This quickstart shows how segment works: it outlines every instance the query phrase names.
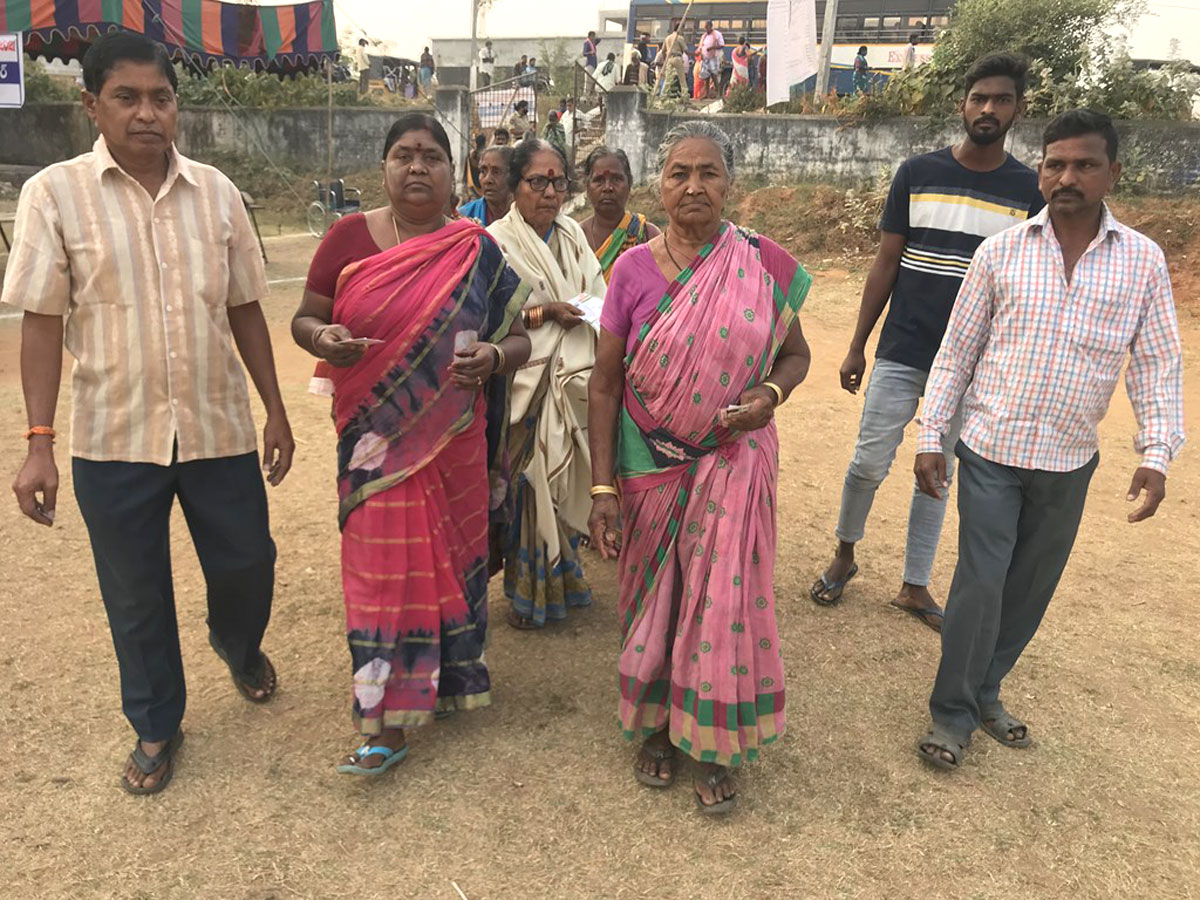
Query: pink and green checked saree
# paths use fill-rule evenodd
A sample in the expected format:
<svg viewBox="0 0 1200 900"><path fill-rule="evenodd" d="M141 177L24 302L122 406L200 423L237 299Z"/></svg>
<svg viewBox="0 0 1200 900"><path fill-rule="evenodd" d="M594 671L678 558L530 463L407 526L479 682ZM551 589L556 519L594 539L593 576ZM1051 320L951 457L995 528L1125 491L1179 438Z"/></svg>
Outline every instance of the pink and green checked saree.
<svg viewBox="0 0 1200 900"><path fill-rule="evenodd" d="M774 610L773 571L776 542L775 501L779 446L774 422L755 433L737 433L717 424L718 410L737 402L742 391L765 380L812 282L799 265L787 284L777 282L764 267L757 235L725 222L715 238L672 283L652 316L643 324L625 360L626 388L619 425L618 454L624 541L619 563L623 641L620 662L620 719L627 739L643 738L666 727L672 743L697 760L731 766L749 761L784 731L784 677Z"/></svg>

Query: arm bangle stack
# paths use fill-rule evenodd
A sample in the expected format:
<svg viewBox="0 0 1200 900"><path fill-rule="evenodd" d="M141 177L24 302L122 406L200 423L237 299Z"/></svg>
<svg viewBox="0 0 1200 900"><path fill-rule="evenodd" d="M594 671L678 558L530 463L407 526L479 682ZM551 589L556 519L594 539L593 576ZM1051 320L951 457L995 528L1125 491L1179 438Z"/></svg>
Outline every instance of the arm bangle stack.
<svg viewBox="0 0 1200 900"><path fill-rule="evenodd" d="M619 497L619 492L615 486L609 485L593 485L590 490L590 496L594 499L600 496L610 496Z"/></svg>
<svg viewBox="0 0 1200 900"><path fill-rule="evenodd" d="M781 388L777 385L770 381L764 381L761 385L772 390L776 397L776 406L780 406L784 401L784 394Z"/></svg>
<svg viewBox="0 0 1200 900"><path fill-rule="evenodd" d="M544 322L545 312L544 307L539 305L526 309L523 314L524 322L527 328L535 329L541 327Z"/></svg>
<svg viewBox="0 0 1200 900"><path fill-rule="evenodd" d="M506 354L502 347L497 343L491 343L490 346L495 351L497 358L497 364L492 374L502 374L506 364Z"/></svg>

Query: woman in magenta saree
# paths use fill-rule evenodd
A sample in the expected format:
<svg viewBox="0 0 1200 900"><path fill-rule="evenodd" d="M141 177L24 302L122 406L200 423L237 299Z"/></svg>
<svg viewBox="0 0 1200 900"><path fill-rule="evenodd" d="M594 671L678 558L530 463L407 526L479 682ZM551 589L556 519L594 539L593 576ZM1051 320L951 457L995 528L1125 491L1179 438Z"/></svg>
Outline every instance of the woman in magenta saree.
<svg viewBox="0 0 1200 900"><path fill-rule="evenodd" d="M332 389L337 434L339 524L342 530L342 573L353 674L354 723L367 739L338 768L349 774L379 774L406 755L403 728L430 723L438 713L487 705L491 686L484 659L489 518L504 516L505 479L506 375L526 360L530 348L517 316L528 294L482 227L469 220L446 221L442 216L453 170L444 131L427 117L415 114L397 122L385 146L384 171L390 207L341 220L327 235L314 258L303 303L292 325L298 343L322 359L313 385Z"/></svg>
<svg viewBox="0 0 1200 900"><path fill-rule="evenodd" d="M779 447L772 413L806 375L809 356L797 317L812 279L779 245L719 218L733 165L727 137L710 123L689 123L672 130L663 148L662 196L670 221L664 236L619 258L606 298L597 363L592 376L589 420L593 459L592 541L607 558L618 554L622 635L619 715L626 738L644 741L634 768L638 780L655 787L669 786L675 778L677 748L700 764L694 791L704 812L728 812L737 798L728 769L752 760L784 731L783 669L774 612L775 500Z"/></svg>

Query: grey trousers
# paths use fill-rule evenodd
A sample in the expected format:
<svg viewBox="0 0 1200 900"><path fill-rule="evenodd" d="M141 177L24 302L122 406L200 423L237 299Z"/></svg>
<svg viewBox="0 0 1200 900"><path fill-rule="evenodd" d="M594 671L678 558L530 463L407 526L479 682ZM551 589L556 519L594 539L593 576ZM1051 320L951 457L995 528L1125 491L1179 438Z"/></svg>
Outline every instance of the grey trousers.
<svg viewBox="0 0 1200 900"><path fill-rule="evenodd" d="M934 724L966 742L984 718L990 718L999 703L1000 685L1038 629L1064 570L1074 544L1090 481L1099 460L1099 453L1082 468L1064 473L1008 467L983 459L960 441L955 449L959 459L958 506L960 518L958 560L948 597L942 633L942 657L930 700L930 710Z"/></svg>

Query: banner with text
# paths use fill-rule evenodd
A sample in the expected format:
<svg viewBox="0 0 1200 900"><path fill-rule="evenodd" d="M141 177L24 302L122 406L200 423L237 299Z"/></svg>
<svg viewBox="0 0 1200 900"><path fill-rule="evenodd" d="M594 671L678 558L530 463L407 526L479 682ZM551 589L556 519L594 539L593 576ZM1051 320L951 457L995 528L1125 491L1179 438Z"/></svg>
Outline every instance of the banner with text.
<svg viewBox="0 0 1200 900"><path fill-rule="evenodd" d="M0 108L19 108L23 106L25 97L24 84L22 39L21 33L0 33Z"/></svg>
<svg viewBox="0 0 1200 900"><path fill-rule="evenodd" d="M768 105L789 101L791 87L804 81L816 73L818 68L815 0L769 0L767 10L767 49L768 53L766 99Z"/></svg>

